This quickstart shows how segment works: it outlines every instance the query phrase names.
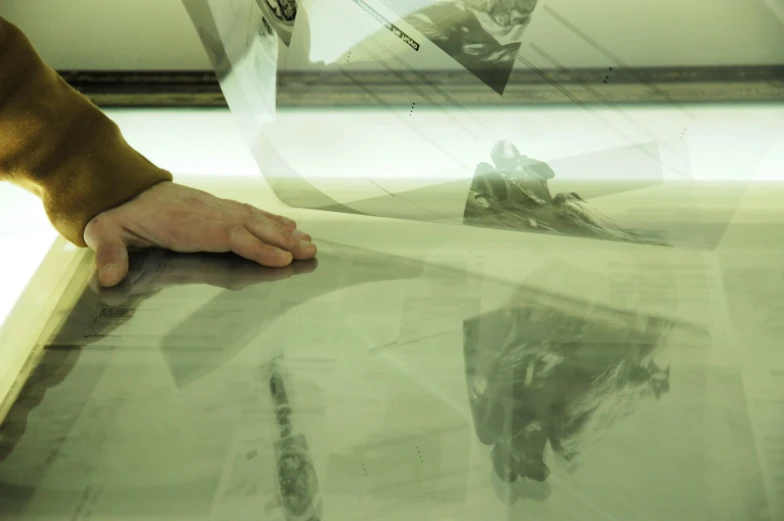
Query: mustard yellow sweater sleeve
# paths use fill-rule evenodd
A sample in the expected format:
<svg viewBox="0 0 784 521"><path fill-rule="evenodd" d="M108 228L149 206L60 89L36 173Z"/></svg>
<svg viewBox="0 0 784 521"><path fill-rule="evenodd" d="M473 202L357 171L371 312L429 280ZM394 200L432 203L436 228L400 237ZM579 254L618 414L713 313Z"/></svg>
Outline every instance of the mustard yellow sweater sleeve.
<svg viewBox="0 0 784 521"><path fill-rule="evenodd" d="M0 18L0 180L7 180L36 194L41 198L50 221L63 236L76 245L84 247L83 231L90 219L104 211L128 201L155 184L172 179L172 174L153 165L125 142L117 125L43 63L24 34L14 25Z"/></svg>

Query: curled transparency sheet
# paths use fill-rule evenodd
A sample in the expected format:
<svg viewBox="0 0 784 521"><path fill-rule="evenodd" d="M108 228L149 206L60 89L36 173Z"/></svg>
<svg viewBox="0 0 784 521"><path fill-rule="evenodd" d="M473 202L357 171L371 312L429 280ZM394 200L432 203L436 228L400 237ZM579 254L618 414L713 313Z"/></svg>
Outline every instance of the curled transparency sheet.
<svg viewBox="0 0 784 521"><path fill-rule="evenodd" d="M653 123L609 102L603 107L586 107L577 100L567 108L530 110L459 105L454 96L461 89L489 89L501 99L514 81L515 71L534 71L548 81L538 62L558 50L544 49L525 38L532 23L555 24L553 15L534 0L235 0L183 0L219 73L222 89L264 176L279 199L289 206L405 219L671 247L715 248L735 209L752 172L740 172L731 187L712 191L692 176L685 130L694 117L681 108ZM280 49L275 65L265 72L248 73L255 50L236 43L245 32L230 28L255 25L275 28ZM310 105L308 85L315 96L341 96L343 91L359 93L354 109L306 110ZM298 96L288 95L286 107L270 102L277 70L278 97L296 87ZM565 42L574 40L574 29L561 25L551 27ZM459 80L444 80L444 71L453 71ZM330 93L318 88L322 83L332 86Z"/></svg>
<svg viewBox="0 0 784 521"><path fill-rule="evenodd" d="M272 0L199 0L186 5L196 21L195 27L230 103L235 110L243 114L241 121L243 134L249 135L261 126L274 120L275 112L277 65L280 52L280 36L287 25L276 19L274 10L270 7Z"/></svg>

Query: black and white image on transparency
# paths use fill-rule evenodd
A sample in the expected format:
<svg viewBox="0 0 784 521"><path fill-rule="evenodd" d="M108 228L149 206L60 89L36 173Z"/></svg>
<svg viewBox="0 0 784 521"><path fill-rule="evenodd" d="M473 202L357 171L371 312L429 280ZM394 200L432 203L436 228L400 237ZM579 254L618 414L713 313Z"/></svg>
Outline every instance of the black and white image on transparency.
<svg viewBox="0 0 784 521"><path fill-rule="evenodd" d="M220 83L225 94L227 90L235 91L244 98L245 112L253 115L259 124L274 118L276 110L277 76L277 65L279 50L279 40L271 24L272 18L252 0L210 0L211 9L225 50L231 64L231 73Z"/></svg>
<svg viewBox="0 0 784 521"><path fill-rule="evenodd" d="M224 96L234 112L246 138L257 132L260 125L274 119L276 111L277 81L277 68L280 46L273 19L256 0L182 0L184 5L205 49L217 76Z"/></svg>
<svg viewBox="0 0 784 521"><path fill-rule="evenodd" d="M265 14L265 18L270 21L275 31L278 35L285 45L289 45L298 10L297 0L255 0L261 10Z"/></svg>
<svg viewBox="0 0 784 521"><path fill-rule="evenodd" d="M477 166L465 206L464 224L496 228L611 240L634 243L667 246L664 232L624 229L589 204L577 193L571 192L552 195L547 183L557 175L548 164L524 155L509 141L498 141L490 153L492 164L483 161Z"/></svg>
<svg viewBox="0 0 784 521"><path fill-rule="evenodd" d="M523 36L539 0L381 0L388 8L400 14L404 20L478 78L499 94L503 95L522 44Z"/></svg>

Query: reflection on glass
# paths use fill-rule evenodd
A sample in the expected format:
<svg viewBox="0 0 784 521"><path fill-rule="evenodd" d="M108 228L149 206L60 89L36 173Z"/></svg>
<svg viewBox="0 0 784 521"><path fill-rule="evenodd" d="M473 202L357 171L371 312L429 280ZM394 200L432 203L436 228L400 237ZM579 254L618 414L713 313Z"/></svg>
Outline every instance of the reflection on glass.
<svg viewBox="0 0 784 521"><path fill-rule="evenodd" d="M514 482L521 478L545 483L551 471L544 461L546 445L565 462L574 462L585 444L617 421L632 413L638 400L651 397L657 399L669 390L669 369L655 360L670 325L662 319L639 316L634 319L635 327L613 326L588 306L582 315L569 315L548 306L503 309L466 321L464 325L464 344L465 366L469 397L476 435L481 442L492 447L490 455L496 475L505 482Z"/></svg>
<svg viewBox="0 0 784 521"><path fill-rule="evenodd" d="M133 255L128 283L112 290L87 289L67 315L65 323L0 430L0 521L72 518L108 521L117 519L312 520L324 519L532 519L557 521L574 518L575 509L591 508L582 519L716 519L721 512L737 512L737 521L759 521L765 500L738 371L711 367L704 331L677 320L643 316L493 278L474 258L447 258L449 266L323 244L318 263L295 263L290 270L271 270L231 256L182 255L153 251ZM546 287L567 289L566 265L550 266L536 280L553 279ZM533 498L510 505L501 499Z"/></svg>
<svg viewBox="0 0 784 521"><path fill-rule="evenodd" d="M274 443L280 505L288 521L316 521L321 519L321 501L317 476L305 436L295 432L291 419L292 412L286 388L285 374L281 367L282 357L268 363L270 394L275 407L276 422L280 435L280 440Z"/></svg>

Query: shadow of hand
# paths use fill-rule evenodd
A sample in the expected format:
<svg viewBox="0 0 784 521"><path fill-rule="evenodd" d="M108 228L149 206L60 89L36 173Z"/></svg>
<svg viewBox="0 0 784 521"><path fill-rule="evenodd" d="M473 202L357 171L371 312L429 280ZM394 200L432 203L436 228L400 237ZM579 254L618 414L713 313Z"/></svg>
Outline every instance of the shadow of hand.
<svg viewBox="0 0 784 521"><path fill-rule="evenodd" d="M206 285L236 291L261 283L280 281L295 275L313 272L317 266L317 259L296 261L289 265L281 268L268 268L234 255L218 254L182 254L160 250L137 251L131 256L129 274L120 284L111 288L102 287L95 272L89 283L89 287L106 304L112 306L120 306L130 298L154 293L169 287L188 285Z"/></svg>

